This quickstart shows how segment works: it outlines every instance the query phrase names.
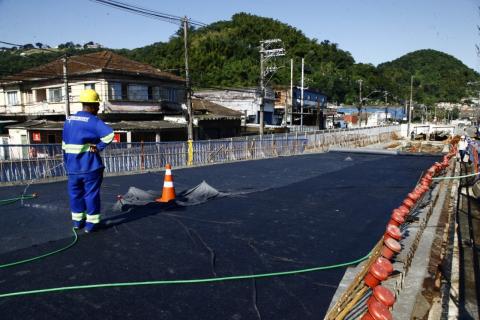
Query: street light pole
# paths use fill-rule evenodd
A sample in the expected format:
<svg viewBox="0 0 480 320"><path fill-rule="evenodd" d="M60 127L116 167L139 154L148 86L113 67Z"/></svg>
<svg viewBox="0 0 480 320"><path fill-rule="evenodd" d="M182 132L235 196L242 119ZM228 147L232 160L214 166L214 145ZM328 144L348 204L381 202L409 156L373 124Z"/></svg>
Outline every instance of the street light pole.
<svg viewBox="0 0 480 320"><path fill-rule="evenodd" d="M408 121L407 132L407 136L410 135L411 120L412 114L413 95L413 80L414 76L412 74L411 78L410 89L410 101L408 111Z"/></svg>
<svg viewBox="0 0 480 320"><path fill-rule="evenodd" d="M301 118L300 124L302 132L303 130L303 122L304 104L304 58L302 58L302 63L301 61L302 66L301 75L301 112Z"/></svg>

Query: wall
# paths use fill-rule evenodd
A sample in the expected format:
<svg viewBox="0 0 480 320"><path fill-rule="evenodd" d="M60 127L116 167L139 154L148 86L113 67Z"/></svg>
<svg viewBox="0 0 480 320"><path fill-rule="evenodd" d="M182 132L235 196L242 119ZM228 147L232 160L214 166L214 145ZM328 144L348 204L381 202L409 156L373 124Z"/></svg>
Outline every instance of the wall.
<svg viewBox="0 0 480 320"><path fill-rule="evenodd" d="M258 113L260 109L260 101L255 90L250 89L240 90L238 91L231 91L227 90L215 91L203 91L195 92L195 96L199 97L220 105L242 113L247 113L247 117L253 117L258 124ZM265 113L274 113L274 92L269 90L266 94L268 98L265 100L264 109Z"/></svg>
<svg viewBox="0 0 480 320"><path fill-rule="evenodd" d="M181 104L185 102L185 94L184 87L175 82L170 82L158 80L147 80L143 78L127 77L103 79L96 75L92 75L80 80L70 80L69 84L70 92L70 112L73 114L81 110L82 106L79 101L79 97L82 91L89 85L93 84L101 100L99 113L128 113L163 112L165 108L170 111L181 112ZM16 106L6 106L6 93L4 92L20 88L17 86L9 86L4 90L0 88L0 114L9 114L50 115L61 115L65 113L64 91L63 82L59 80L55 81L42 81L30 86L23 84L24 92L19 93L19 99L21 99L22 105ZM177 102L166 101L168 100L130 101L128 100L110 101L108 82L118 82L128 84L138 84L159 87L165 91L167 87L176 89L176 96ZM49 101L49 90L61 87L62 101L56 102ZM32 94L30 95L25 92L32 89Z"/></svg>

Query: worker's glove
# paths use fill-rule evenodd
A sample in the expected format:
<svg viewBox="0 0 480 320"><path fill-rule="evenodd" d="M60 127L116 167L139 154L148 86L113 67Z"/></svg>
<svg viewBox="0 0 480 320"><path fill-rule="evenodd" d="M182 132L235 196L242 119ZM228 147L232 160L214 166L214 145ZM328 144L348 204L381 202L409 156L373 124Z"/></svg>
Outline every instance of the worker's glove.
<svg viewBox="0 0 480 320"><path fill-rule="evenodd" d="M89 148L89 152L93 152L94 153L98 152L97 146L93 144L91 144Z"/></svg>

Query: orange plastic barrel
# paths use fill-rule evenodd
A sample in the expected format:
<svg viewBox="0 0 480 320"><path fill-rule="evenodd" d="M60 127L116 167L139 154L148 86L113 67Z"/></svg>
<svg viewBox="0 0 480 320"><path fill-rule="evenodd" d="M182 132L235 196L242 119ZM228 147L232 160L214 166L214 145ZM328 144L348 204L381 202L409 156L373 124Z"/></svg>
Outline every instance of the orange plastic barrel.
<svg viewBox="0 0 480 320"><path fill-rule="evenodd" d="M381 251L381 255L387 259L391 260L393 257L401 251L401 246L399 242L392 238L386 238L388 239L384 239L384 244Z"/></svg>
<svg viewBox="0 0 480 320"><path fill-rule="evenodd" d="M388 308L392 306L395 302L395 296L393 292L389 289L383 286L379 285L373 289L372 296L368 299L367 304L368 306L372 303L376 301L382 304L386 307Z"/></svg>

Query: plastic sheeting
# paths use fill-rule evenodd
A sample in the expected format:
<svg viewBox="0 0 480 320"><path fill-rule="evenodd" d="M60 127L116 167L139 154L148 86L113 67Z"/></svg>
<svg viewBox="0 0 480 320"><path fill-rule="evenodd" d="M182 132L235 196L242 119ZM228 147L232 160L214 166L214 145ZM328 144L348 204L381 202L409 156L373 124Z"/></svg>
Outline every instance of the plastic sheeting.
<svg viewBox="0 0 480 320"><path fill-rule="evenodd" d="M199 185L178 194L176 199L172 201L171 205L174 204L178 206L192 206L201 204L213 199L230 195L230 193L221 192L209 185L206 181L202 181ZM118 200L112 208L114 212L126 211L125 207L129 209L134 206L143 206L153 202L162 195L160 192L151 190L143 190L133 186L128 189L126 194L120 196Z"/></svg>

